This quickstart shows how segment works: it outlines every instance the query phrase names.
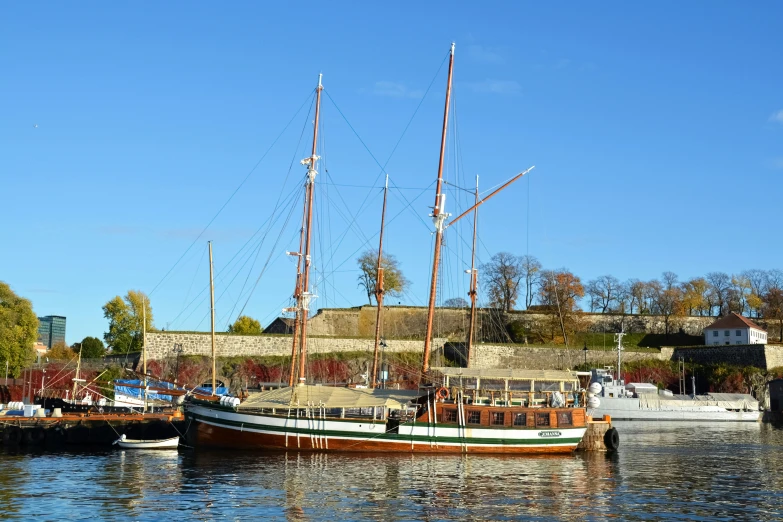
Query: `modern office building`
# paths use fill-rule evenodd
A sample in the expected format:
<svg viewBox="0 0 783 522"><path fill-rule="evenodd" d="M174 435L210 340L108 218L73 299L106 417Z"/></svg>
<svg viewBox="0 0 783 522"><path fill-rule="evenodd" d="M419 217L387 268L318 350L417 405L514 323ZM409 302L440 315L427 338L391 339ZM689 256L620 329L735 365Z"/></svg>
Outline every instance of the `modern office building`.
<svg viewBox="0 0 783 522"><path fill-rule="evenodd" d="M60 316L47 316L43 317L38 317L39 322L38 337L38 342L45 345L50 349L58 342L65 342L66 324L66 317Z"/></svg>

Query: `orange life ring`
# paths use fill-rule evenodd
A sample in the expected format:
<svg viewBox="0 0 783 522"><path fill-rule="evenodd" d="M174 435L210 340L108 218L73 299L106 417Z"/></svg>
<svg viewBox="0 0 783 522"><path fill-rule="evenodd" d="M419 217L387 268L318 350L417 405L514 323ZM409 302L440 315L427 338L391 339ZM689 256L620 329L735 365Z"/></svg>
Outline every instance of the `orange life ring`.
<svg viewBox="0 0 783 522"><path fill-rule="evenodd" d="M441 400L445 400L449 398L449 392L447 388L445 387L440 387L436 392L436 397Z"/></svg>

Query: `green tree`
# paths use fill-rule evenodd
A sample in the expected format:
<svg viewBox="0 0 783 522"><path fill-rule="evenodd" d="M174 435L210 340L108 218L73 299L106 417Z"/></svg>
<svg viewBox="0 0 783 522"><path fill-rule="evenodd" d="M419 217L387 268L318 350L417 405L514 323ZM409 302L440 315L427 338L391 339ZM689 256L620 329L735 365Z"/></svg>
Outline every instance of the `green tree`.
<svg viewBox="0 0 783 522"><path fill-rule="evenodd" d="M358 286L364 289L367 295L369 304L372 304L372 299L375 295L378 276L378 253L372 250L366 250L357 260L361 272L358 278L359 283ZM396 297L402 294L410 283L402 273L397 260L395 256L391 254L384 254L382 265L383 270L384 294Z"/></svg>
<svg viewBox="0 0 783 522"><path fill-rule="evenodd" d="M146 314L147 331L154 331L153 324L153 314L149 299L142 291L129 290L124 299L117 295L103 306L104 317L109 321L109 331L104 334L104 339L113 352L118 353L136 352L142 350L144 314Z"/></svg>
<svg viewBox="0 0 783 522"><path fill-rule="evenodd" d="M88 336L83 339L81 343L75 343L71 348L77 353L81 353L81 358L99 358L105 356L105 350L104 343L98 338Z"/></svg>
<svg viewBox="0 0 783 522"><path fill-rule="evenodd" d="M6 283L0 281L0 363L8 362L9 374L15 377L19 375L22 369L35 359L34 345L37 338L38 320L34 312L30 301L16 295Z"/></svg>
<svg viewBox="0 0 783 522"><path fill-rule="evenodd" d="M248 316L243 315L238 318L233 325L229 325L228 331L231 333L247 335L257 335L262 333L260 322Z"/></svg>

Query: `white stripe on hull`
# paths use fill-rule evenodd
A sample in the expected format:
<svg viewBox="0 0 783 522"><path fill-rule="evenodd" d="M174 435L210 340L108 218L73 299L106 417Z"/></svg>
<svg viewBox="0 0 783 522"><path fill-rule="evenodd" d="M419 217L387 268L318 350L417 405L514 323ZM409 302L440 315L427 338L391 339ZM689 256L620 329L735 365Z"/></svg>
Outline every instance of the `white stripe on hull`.
<svg viewBox="0 0 783 522"><path fill-rule="evenodd" d="M481 447L510 448L522 446L533 448L540 447L575 447L584 435L586 428L565 428L515 429L467 428L401 424L398 429L398 438L384 437L386 423L369 420L332 420L274 416L233 412L196 405L190 405L187 413L199 416L198 422L226 429L284 437L288 439L287 445L293 448L299 447L298 440L309 439L314 441L313 445L328 449L328 440L336 439L360 442L373 440L387 444L399 445L401 449L414 447L429 448L433 446L475 448ZM483 439L502 439L515 442L508 444L488 442L477 442ZM432 441L412 440L399 437L431 437ZM448 438L460 438L460 441L439 441L437 437ZM315 433L297 433L296 430L315 430ZM557 442L561 438L569 441ZM319 431L329 433L320 435ZM235 425L220 421L240 424Z"/></svg>

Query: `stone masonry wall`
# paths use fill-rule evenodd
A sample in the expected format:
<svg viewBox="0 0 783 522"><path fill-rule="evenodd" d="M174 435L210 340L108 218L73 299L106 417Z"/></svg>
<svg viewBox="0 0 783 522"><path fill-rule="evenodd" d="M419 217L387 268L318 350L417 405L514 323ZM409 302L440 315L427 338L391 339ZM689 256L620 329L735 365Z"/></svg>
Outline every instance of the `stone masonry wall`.
<svg viewBox="0 0 783 522"><path fill-rule="evenodd" d="M682 357L688 362L706 364L725 363L742 366L750 365L765 369L783 366L783 345L731 345L681 348L664 347L659 352L624 352L622 360L627 362L647 359L676 360ZM480 344L475 344L473 364L476 368L569 369L585 361L585 352L578 349L567 349L559 347L537 348L514 345ZM263 335L249 336L219 334L216 338L216 349L218 357L251 356L290 356L292 336ZM174 345L181 344L183 348L182 355L200 355L209 356L211 352L211 335L206 333L149 332L147 336L148 359L162 359L175 356ZM370 355L374 348L374 339L356 339L313 337L308 340L308 350L310 354L345 352L365 352ZM399 340L389 339L385 351L390 352L423 352L423 342L418 340ZM616 360L616 353L611 351L587 350L587 362L596 366L613 365ZM433 349L440 352L447 340L440 338L433 341ZM433 366L438 362L437 355L433 356Z"/></svg>
<svg viewBox="0 0 783 522"><path fill-rule="evenodd" d="M702 364L714 364L723 363L740 366L752 366L763 369L768 369L783 366L783 345L772 345L752 344L750 345L728 345L697 347L674 348L671 359L676 360L682 358L687 362L692 362Z"/></svg>
<svg viewBox="0 0 783 522"><path fill-rule="evenodd" d="M555 348L532 348L515 345L476 344L475 349L474 364L475 368L508 368L563 369L571 368L584 361L585 354L582 350ZM292 336L248 336L220 334L216 336L216 350L218 357L251 356L290 356ZM181 344L183 348L182 355L200 355L209 356L211 352L211 335L206 333L149 332L147 336L148 359L162 359L175 356L174 345ZM353 339L313 337L308 340L308 353L364 352L371 354L374 348L374 339ZM423 342L416 340L387 340L386 352L423 352ZM616 359L613 351L590 351L587 355L587 360L597 365L613 364ZM627 361L662 357L656 353L626 352L622 359ZM441 338L433 341L435 351L440 351L447 340ZM437 354L433 355L433 366L438 364Z"/></svg>
<svg viewBox="0 0 783 522"><path fill-rule="evenodd" d="M337 337L374 337L376 307L366 305L347 309L320 309L310 320L308 328L313 335ZM383 335L387 338L423 338L426 325L427 309L423 307L399 306L386 306L383 311ZM626 332L665 333L665 323L663 317L651 315L620 315L585 313L582 317L590 331L620 331L621 324ZM438 336L454 339L465 337L468 323L468 313L465 309L449 308L437 308L434 320L434 330ZM682 317L670 319L670 332L676 332L682 329L686 334L701 335L704 328L717 319L713 317ZM503 328L496 313L482 308L478 313L476 323L479 338L497 335L496 330ZM506 314L506 321L520 321L529 329L539 329L550 319L546 314L523 311L513 311Z"/></svg>

